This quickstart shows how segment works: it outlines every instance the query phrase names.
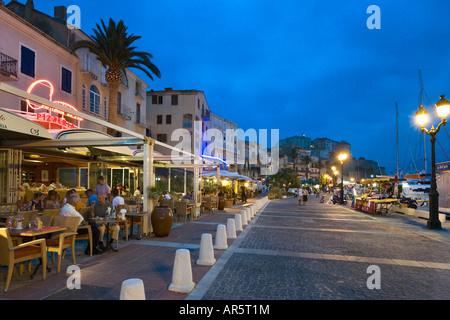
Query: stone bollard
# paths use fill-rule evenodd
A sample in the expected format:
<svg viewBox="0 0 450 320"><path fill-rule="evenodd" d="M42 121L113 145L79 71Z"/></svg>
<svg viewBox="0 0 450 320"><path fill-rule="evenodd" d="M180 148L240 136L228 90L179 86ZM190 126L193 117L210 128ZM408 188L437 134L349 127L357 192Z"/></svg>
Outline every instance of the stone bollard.
<svg viewBox="0 0 450 320"><path fill-rule="evenodd" d="M185 249L178 249L176 252L174 266L173 268L172 281L168 289L170 291L182 293L188 293L192 291L195 286L195 284L192 279L192 270L191 263L190 254L189 250Z"/></svg>
<svg viewBox="0 0 450 320"><path fill-rule="evenodd" d="M240 212L242 226L246 226L247 224L246 211L244 210L242 210L241 213Z"/></svg>
<svg viewBox="0 0 450 320"><path fill-rule="evenodd" d="M228 248L227 239L227 234L226 227L224 224L220 224L217 226L217 230L216 235L214 248L216 249L220 249L224 250Z"/></svg>
<svg viewBox="0 0 450 320"><path fill-rule="evenodd" d="M199 265L207 266L211 266L215 264L216 260L214 257L214 252L213 248L212 235L207 233L203 233L201 237L200 250L199 259L195 262Z"/></svg>
<svg viewBox="0 0 450 320"><path fill-rule="evenodd" d="M231 218L227 219L227 228L226 226L227 232L227 238L230 239L236 239L237 237L236 233L235 220Z"/></svg>
<svg viewBox="0 0 450 320"><path fill-rule="evenodd" d="M251 220L251 215L250 217L251 213L251 209L247 208L246 211L246 216L247 222L248 224Z"/></svg>
<svg viewBox="0 0 450 320"><path fill-rule="evenodd" d="M241 214L235 214L235 221L236 231L239 232L243 231L242 222Z"/></svg>
<svg viewBox="0 0 450 320"><path fill-rule="evenodd" d="M140 279L135 278L131 278L131 279L124 280L121 285L120 298L120 300L145 300L145 294L143 281Z"/></svg>

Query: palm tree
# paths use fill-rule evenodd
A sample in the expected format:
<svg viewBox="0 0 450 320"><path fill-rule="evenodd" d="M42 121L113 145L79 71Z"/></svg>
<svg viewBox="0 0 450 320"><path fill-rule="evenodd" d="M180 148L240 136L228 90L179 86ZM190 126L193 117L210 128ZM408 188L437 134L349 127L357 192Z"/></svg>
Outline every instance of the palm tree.
<svg viewBox="0 0 450 320"><path fill-rule="evenodd" d="M109 102L108 119L111 123L117 115L118 93L118 88L122 81L124 74L126 77L125 69L130 68L138 69L142 71L153 81L152 74L160 78L161 76L159 69L149 60L154 56L146 52L136 51L136 47L131 44L142 37L127 33L128 28L121 19L117 24L110 18L107 27L102 19L101 26L96 23L96 29L93 29L94 35L91 36L92 40L81 40L76 42L73 46L73 51L82 48L86 48L91 52L96 55L98 60L102 63L103 67L107 68L105 75L105 79L109 87ZM114 130L108 131L112 133Z"/></svg>

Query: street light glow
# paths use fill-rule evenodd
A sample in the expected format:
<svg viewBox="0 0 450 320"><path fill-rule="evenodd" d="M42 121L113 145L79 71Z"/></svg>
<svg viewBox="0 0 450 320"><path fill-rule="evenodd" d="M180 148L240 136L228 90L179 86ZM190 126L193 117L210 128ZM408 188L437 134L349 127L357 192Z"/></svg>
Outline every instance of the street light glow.
<svg viewBox="0 0 450 320"><path fill-rule="evenodd" d="M441 94L440 99L436 104L437 114L439 118L445 118L449 115L450 111L450 101L449 101L443 97L445 96Z"/></svg>
<svg viewBox="0 0 450 320"><path fill-rule="evenodd" d="M417 124L419 124L421 128L425 126L428 122L428 113L423 107L423 105L421 105L420 104L419 109L415 114Z"/></svg>
<svg viewBox="0 0 450 320"><path fill-rule="evenodd" d="M346 160L348 156L346 153L342 153L340 154L339 154L338 158L341 162Z"/></svg>

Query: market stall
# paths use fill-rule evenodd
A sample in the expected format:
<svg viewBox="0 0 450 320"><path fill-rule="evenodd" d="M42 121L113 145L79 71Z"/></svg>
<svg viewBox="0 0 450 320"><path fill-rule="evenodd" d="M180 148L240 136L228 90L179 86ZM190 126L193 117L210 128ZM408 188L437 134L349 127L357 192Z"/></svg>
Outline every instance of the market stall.
<svg viewBox="0 0 450 320"><path fill-rule="evenodd" d="M394 195L398 193L398 182L405 179L393 179L389 178L385 179L372 179L359 182L363 187L362 196L356 198L353 206L355 209L374 214L387 214L393 205L398 203L398 198Z"/></svg>

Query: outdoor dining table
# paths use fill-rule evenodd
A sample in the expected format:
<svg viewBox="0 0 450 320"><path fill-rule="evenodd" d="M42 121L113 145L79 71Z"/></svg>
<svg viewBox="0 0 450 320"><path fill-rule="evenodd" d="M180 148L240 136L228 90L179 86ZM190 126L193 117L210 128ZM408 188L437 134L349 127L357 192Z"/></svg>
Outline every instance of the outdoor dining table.
<svg viewBox="0 0 450 320"><path fill-rule="evenodd" d="M17 229L9 229L9 232L12 237L16 237L17 242L18 240L18 245L22 243L23 238L30 238L34 240L36 237L47 236L53 233L65 231L67 229L66 227L50 226L46 226L40 230L36 230L27 228ZM39 259L39 263L36 267L32 274L29 276L31 280L37 272L40 266L42 266L42 259ZM47 272L51 272L51 268L47 266Z"/></svg>
<svg viewBox="0 0 450 320"><path fill-rule="evenodd" d="M17 237L20 242L20 243L17 244L21 244L22 238L24 238L28 237L34 239L39 236L48 235L52 233L64 231L67 229L65 227L53 226L45 226L40 230L36 230L27 228L17 229L9 229L10 236Z"/></svg>
<svg viewBox="0 0 450 320"><path fill-rule="evenodd" d="M134 235L133 232L133 223L134 217L140 217L142 220L142 217L146 214L142 212L128 212L124 215L127 216L131 217L130 234L128 237L129 237L129 239L133 238L137 240L141 240L141 239L139 235Z"/></svg>
<svg viewBox="0 0 450 320"><path fill-rule="evenodd" d="M107 240L106 242L107 244L105 248L105 251L118 251L118 250L113 248L111 244L109 243L110 239L109 232L110 225L111 223L115 223L118 224L118 223L123 220L111 218L106 217L104 218L99 217L95 217L91 219L94 223L99 223L104 224L106 228L106 232Z"/></svg>

